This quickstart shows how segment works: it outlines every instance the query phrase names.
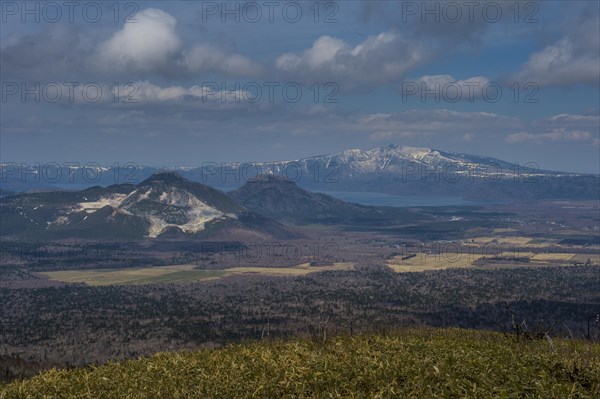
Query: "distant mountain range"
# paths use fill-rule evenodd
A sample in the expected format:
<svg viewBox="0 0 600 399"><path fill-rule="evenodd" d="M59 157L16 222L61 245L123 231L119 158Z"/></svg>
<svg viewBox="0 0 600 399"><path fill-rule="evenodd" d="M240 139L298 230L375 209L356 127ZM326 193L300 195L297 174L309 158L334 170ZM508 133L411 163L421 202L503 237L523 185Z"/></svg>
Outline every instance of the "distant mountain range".
<svg viewBox="0 0 600 399"><path fill-rule="evenodd" d="M596 175L548 171L538 169L534 164L520 165L488 157L454 153L425 148L416 148L391 145L366 151L355 149L338 153L287 161L265 162L253 162L234 164L205 163L197 167L175 167L170 169L193 181L228 190L238 188L258 175L268 173L288 178L302 187L317 191L361 191L405 195L458 196L466 199L487 200L559 199L598 199L600 195L600 176ZM155 168L127 165L118 167L80 166L63 166L59 171L53 166L48 172L43 165L35 167L6 163L0 165L2 172L1 184L3 189L17 192L61 188L76 189L97 185L106 186L117 183L137 183L160 170Z"/></svg>
<svg viewBox="0 0 600 399"><path fill-rule="evenodd" d="M261 239L270 238L293 238L295 234L279 223L242 207L222 192L202 184L190 181L173 172L161 172L151 176L137 185L123 184L106 187L94 187L76 192L57 191L14 195L0 199L0 235L36 239L82 238L87 239L125 239L194 237L215 239L220 237Z"/></svg>

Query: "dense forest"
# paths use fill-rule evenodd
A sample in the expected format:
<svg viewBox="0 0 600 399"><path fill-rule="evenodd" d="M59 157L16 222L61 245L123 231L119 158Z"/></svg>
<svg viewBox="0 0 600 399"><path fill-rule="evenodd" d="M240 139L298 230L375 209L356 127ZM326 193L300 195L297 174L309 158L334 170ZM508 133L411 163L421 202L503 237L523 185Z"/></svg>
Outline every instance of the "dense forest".
<svg viewBox="0 0 600 399"><path fill-rule="evenodd" d="M418 273L395 273L382 266L364 266L355 271L331 271L299 277L232 277L219 280L185 284L117 286L90 286L79 284L34 288L0 288L0 307L3 377L9 379L50 365L73 366L150 354L160 351L220 346L232 342L281 337L350 334L416 326L454 327L511 331L515 322L525 331L550 331L551 336L588 338L588 320L600 312L600 275L597 267L575 266L571 267L480 270L459 269ZM598 324L592 319L590 330L591 339L598 339Z"/></svg>

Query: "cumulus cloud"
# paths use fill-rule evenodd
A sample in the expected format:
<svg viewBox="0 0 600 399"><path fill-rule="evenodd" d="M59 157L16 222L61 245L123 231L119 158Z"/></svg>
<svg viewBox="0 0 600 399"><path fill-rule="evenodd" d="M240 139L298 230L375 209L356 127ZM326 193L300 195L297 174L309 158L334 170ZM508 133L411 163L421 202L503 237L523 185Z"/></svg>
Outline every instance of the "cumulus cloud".
<svg viewBox="0 0 600 399"><path fill-rule="evenodd" d="M149 8L136 14L137 23L130 23L126 24L108 40L100 45L95 61L99 68L137 73L157 73L171 77L178 76L184 76L189 77L204 73L215 73L230 76L256 77L262 73L262 68L260 64L236 52L234 48L218 46L211 42L193 44L190 49L186 49L176 31L177 20L173 16L159 9Z"/></svg>
<svg viewBox="0 0 600 399"><path fill-rule="evenodd" d="M177 55L183 45L175 30L176 20L173 16L159 9L153 8L148 8L136 14L137 23L127 23L107 41L101 44L98 52L99 60L103 67L110 67L125 70L146 72L165 67L173 57Z"/></svg>
<svg viewBox="0 0 600 399"><path fill-rule="evenodd" d="M600 82L600 15L596 6L587 9L579 20L573 22L567 35L554 43L547 46L540 51L532 54L516 75L517 79L521 81L532 81L541 86L566 86L578 84L588 84L597 86Z"/></svg>
<svg viewBox="0 0 600 399"><path fill-rule="evenodd" d="M307 81L333 81L346 88L355 88L365 85L386 83L400 78L409 70L424 62L427 57L425 49L414 42L408 41L395 32L387 32L374 36L370 36L360 44L353 46L343 40L329 36L322 36L313 43L312 47L300 53L289 53L283 54L277 58L276 63L277 68L299 80Z"/></svg>
<svg viewBox="0 0 600 399"><path fill-rule="evenodd" d="M506 143L512 143L528 142L541 143L551 141L555 142L560 141L588 141L593 138L589 131L582 131L574 130L570 131L563 128L558 129L555 129L550 132L542 133L536 133L522 132L511 134L506 137Z"/></svg>
<svg viewBox="0 0 600 399"><path fill-rule="evenodd" d="M206 73L238 77L256 77L263 72L262 65L238 53L234 45L220 46L211 41L185 41L178 35L176 18L165 11L155 8L140 10L136 15L137 22L125 23L107 38L92 30L95 24L81 25L51 24L43 27L40 32L25 34L15 34L2 38L0 45L2 56L0 62L3 78L18 78L22 80L63 81L104 81L108 75L110 80L136 80L155 76L172 80L193 78Z"/></svg>
<svg viewBox="0 0 600 399"><path fill-rule="evenodd" d="M600 80L600 59L598 54L576 54L573 43L570 39L565 38L537 53L533 54L523 68L519 76L522 81L526 80L533 81L540 85L551 86L562 86L580 83L597 84Z"/></svg>

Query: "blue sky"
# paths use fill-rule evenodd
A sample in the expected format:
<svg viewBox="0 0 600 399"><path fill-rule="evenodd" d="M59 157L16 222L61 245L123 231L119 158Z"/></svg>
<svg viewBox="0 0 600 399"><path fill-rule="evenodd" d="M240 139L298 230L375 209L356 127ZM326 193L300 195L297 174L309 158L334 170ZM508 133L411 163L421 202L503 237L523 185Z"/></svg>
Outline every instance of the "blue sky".
<svg viewBox="0 0 600 399"><path fill-rule="evenodd" d="M84 2L70 11L61 1L47 7L45 2L2 2L1 40L2 116L0 123L0 159L5 162L93 162L107 164L130 162L154 166L193 166L208 162L254 161L292 159L356 148L364 149L396 144L491 156L519 163L533 162L546 169L600 173L600 36L599 3L595 1L493 1L463 2L340 1L217 2ZM135 20L123 21L130 13Z"/></svg>

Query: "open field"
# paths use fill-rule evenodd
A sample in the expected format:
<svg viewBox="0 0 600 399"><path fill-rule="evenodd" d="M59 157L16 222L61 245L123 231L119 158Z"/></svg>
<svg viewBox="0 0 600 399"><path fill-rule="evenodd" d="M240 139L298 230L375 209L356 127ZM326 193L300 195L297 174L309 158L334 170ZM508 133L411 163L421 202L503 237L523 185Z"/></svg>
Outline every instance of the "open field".
<svg viewBox="0 0 600 399"><path fill-rule="evenodd" d="M573 258L569 259L573 262L576 262L585 263L589 260L592 264L599 265L600 265L600 250L598 253L594 254L576 254Z"/></svg>
<svg viewBox="0 0 600 399"><path fill-rule="evenodd" d="M176 266L109 269L74 270L64 271L42 272L40 274L52 280L74 283L81 282L91 285L109 285L132 284L164 283L186 281L193 281L218 278L226 274L222 271L204 270L193 269L193 265L180 265Z"/></svg>
<svg viewBox="0 0 600 399"><path fill-rule="evenodd" d="M553 266L562 265L567 266L577 264L584 264L588 262L592 265L598 265L600 262L600 254L580 254L564 252L545 253L523 252L506 251L499 254L498 257L508 259L529 259L529 265L541 265L545 264Z"/></svg>
<svg viewBox="0 0 600 399"><path fill-rule="evenodd" d="M226 276L246 274L257 274L275 276L299 276L327 270L353 270L353 263L336 263L331 266L312 266L306 263L297 266L286 268L264 267L235 267L223 270L205 270L197 269L195 265L182 265L159 267L77 270L45 272L38 273L52 280L73 283L83 283L96 286L109 285L125 285L167 283L178 283L221 278Z"/></svg>
<svg viewBox="0 0 600 399"><path fill-rule="evenodd" d="M504 266L509 262L516 266L528 267L549 266L571 266L577 263L584 264L588 262L592 265L596 265L600 264L600 255L594 254L556 253L540 253L507 251L492 255L485 256L481 254L476 254L467 250L464 252L449 252L429 254L427 253L416 253L415 256L405 259L406 256L396 256L390 259L387 264L391 269L397 272L420 272L432 270L440 270L456 268L464 268L477 267L477 261L486 260L492 264L497 263L499 267Z"/></svg>
<svg viewBox="0 0 600 399"><path fill-rule="evenodd" d="M348 262L333 263L335 264L332 266L310 266L309 262L293 267L286 268L264 267L237 267L226 269L225 272L229 274L242 274L255 273L274 276L299 276L311 273L332 270L353 270L354 267L352 263Z"/></svg>
<svg viewBox="0 0 600 399"><path fill-rule="evenodd" d="M440 254L432 254L418 253L416 256L403 260L401 255L393 258L388 262L388 266L393 270L397 272L420 272L430 270L441 270L453 268L463 268L472 267L473 262L483 257L483 255L468 253L447 252Z"/></svg>
<svg viewBox="0 0 600 399"><path fill-rule="evenodd" d="M549 239L545 238L543 239L520 236L483 236L481 237L475 237L470 240L470 243L482 246L489 245L497 245L525 247L542 247L554 245L558 240Z"/></svg>
<svg viewBox="0 0 600 399"><path fill-rule="evenodd" d="M530 259L533 261L538 261L542 262L549 261L568 261L572 259L575 255L574 253L538 253L532 255Z"/></svg>

